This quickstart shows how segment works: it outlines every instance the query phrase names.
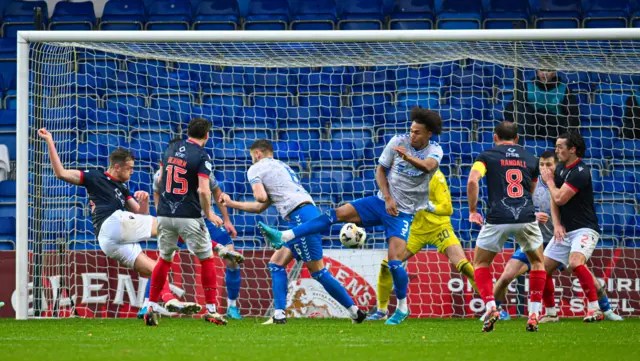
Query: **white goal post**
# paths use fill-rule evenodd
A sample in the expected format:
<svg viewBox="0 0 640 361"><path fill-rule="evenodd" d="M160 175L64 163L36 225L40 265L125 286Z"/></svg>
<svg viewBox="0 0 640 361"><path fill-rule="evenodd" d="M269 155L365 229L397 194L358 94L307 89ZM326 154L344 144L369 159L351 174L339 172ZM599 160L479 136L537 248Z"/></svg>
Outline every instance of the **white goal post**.
<svg viewBox="0 0 640 361"><path fill-rule="evenodd" d="M189 63L203 63L213 66L282 68L367 67L358 76L369 71L396 75L384 80L386 85L400 79L399 71L423 65L444 66L439 64L461 61L466 63L458 70L438 72L434 77L466 75L464 67L494 66L502 71L506 68L530 71L541 68L576 73L640 75L640 29L549 29L497 30L301 31L20 31L17 35L17 102L16 279L15 308L17 320L30 318L30 236L45 219L36 219L30 213L32 198L30 171L34 165L34 153L30 150L37 138L31 125L33 105L29 102L33 95L33 64L41 60L46 49L34 53L34 44L50 44L52 48L79 48L111 53L115 56ZM471 99L466 105L482 114L503 110L494 106L504 83L488 86L492 90L473 90L477 83L467 83L470 93L456 95L454 88L463 83L443 80L437 86L440 98L434 101L440 104L448 102L445 97L455 98L458 107L460 100ZM458 149L460 159L469 159L463 153L472 150L493 119L462 119L451 117L459 124L472 124L466 131L470 137L444 141L449 149ZM615 138L608 138L596 146L610 155L597 170L603 177L604 185L610 178L614 163L607 160L624 153L625 149L607 149L608 144L617 144ZM629 257L622 264L629 279L638 279L640 260L629 255L640 256L640 252L632 250L619 257ZM375 89L370 92L391 94L382 96L384 109L399 109L397 94L399 88L394 83L393 88ZM458 160L446 163L452 171L447 176L463 179L466 161ZM610 213L604 219L615 219L608 225L614 236L628 225ZM585 94L585 109L598 104L593 95L598 89L577 88ZM625 91L624 81L590 78L593 83L612 84L616 86L611 92ZM611 245L611 249L625 248L626 239L621 233ZM626 306L640 305L637 296L625 294ZM483 98L485 93L492 99L485 101L487 108L479 109L473 99ZM376 122L386 122L387 110L381 113L374 107ZM354 91L337 97L352 106ZM473 312L453 310L440 313L468 316ZM602 204L615 205L620 199L606 196ZM321 128L322 141L329 141L330 129ZM384 133L375 131L376 145L384 139ZM468 252L473 239L461 236ZM636 194L629 194L630 202L637 211ZM346 201L336 189L335 204ZM456 294L457 300L468 304L467 296ZM328 76L346 71L341 70L325 70ZM364 176L354 176L345 181L355 183ZM616 298L621 288L610 285ZM629 179L632 188L639 189L637 181ZM617 267L605 260L597 265ZM423 316L432 317L441 314L428 311ZM510 76L491 74L492 79ZM560 287L571 289L570 281ZM375 67L402 67L381 70ZM243 51L255 56L239 56ZM423 272L418 265L412 272ZM39 86L56 86L60 84L40 84ZM455 142L465 145L469 147L456 147ZM362 158L375 163L374 157ZM57 97L48 93L39 97ZM65 114L57 116L63 120L69 116ZM356 251L350 251L352 257L358 257ZM377 269L377 264L372 264L369 269ZM604 128L601 123L592 128ZM375 279L375 275L367 275L368 279ZM630 220L635 214L628 214ZM607 255L616 253L605 251Z"/></svg>

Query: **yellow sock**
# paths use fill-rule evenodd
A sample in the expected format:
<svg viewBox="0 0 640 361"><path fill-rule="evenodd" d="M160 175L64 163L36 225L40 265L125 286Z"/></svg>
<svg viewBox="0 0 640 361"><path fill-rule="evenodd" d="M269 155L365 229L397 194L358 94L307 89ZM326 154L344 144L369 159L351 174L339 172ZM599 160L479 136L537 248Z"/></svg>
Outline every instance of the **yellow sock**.
<svg viewBox="0 0 640 361"><path fill-rule="evenodd" d="M457 263L456 266L457 270L462 274L467 277L475 291L479 294L474 278L474 269L472 265L467 259L464 259Z"/></svg>
<svg viewBox="0 0 640 361"><path fill-rule="evenodd" d="M391 273L389 269L387 260L382 260L380 267L380 272L378 278L377 287L378 309L381 310L388 310L389 299L393 288L393 281Z"/></svg>

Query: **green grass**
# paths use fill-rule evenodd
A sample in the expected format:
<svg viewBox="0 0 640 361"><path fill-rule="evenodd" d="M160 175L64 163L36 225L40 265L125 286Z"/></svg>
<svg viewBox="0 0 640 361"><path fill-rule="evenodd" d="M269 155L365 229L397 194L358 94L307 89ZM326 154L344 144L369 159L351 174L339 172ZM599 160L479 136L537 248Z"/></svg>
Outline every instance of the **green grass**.
<svg viewBox="0 0 640 361"><path fill-rule="evenodd" d="M526 320L500 321L492 334L480 333L481 323L476 320L411 319L396 327L385 326L381 323L352 324L347 320L292 320L285 326L262 326L254 319L231 322L225 327L208 324L198 319L162 319L159 327L146 327L140 320L114 320L80 319L19 321L0 318L0 360L83 360L135 361L214 360L326 361L385 360L453 360L457 361L526 360L554 361L561 360L583 361L590 360L640 360L640 319L630 319L620 323L606 322L585 325L579 320L563 320L559 323L541 325L539 333L527 333L524 329Z"/></svg>

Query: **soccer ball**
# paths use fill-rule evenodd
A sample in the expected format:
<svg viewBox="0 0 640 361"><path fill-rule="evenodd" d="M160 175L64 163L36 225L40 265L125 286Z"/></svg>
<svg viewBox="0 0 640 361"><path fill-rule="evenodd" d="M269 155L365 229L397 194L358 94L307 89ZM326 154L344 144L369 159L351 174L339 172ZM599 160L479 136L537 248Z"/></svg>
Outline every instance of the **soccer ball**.
<svg viewBox="0 0 640 361"><path fill-rule="evenodd" d="M345 247L354 248L362 246L364 244L366 237L366 231L363 229L352 223L345 223L341 229L340 234L340 241Z"/></svg>

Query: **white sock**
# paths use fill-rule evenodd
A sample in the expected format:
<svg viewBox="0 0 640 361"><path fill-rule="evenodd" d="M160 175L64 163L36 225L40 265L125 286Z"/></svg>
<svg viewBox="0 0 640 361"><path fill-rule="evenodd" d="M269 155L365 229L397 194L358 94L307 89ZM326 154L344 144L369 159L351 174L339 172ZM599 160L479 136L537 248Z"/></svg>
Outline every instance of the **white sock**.
<svg viewBox="0 0 640 361"><path fill-rule="evenodd" d="M295 237L295 236L292 230L287 230L282 232L281 240L285 242L287 242L294 239Z"/></svg>
<svg viewBox="0 0 640 361"><path fill-rule="evenodd" d="M552 316L557 316L557 311L555 307L545 307L545 315Z"/></svg>
<svg viewBox="0 0 640 361"><path fill-rule="evenodd" d="M236 300L234 300L228 299L227 302L228 307L236 307Z"/></svg>
<svg viewBox="0 0 640 361"><path fill-rule="evenodd" d="M530 302L529 305L529 312L530 316L532 314L540 315L540 313L542 306L541 302Z"/></svg>
<svg viewBox="0 0 640 361"><path fill-rule="evenodd" d="M286 314L284 310L276 309L274 313L274 318L277 319L282 319L286 318Z"/></svg>
<svg viewBox="0 0 640 361"><path fill-rule="evenodd" d="M495 301L488 301L486 304L486 310L489 311L496 307L496 305Z"/></svg>
<svg viewBox="0 0 640 361"><path fill-rule="evenodd" d="M353 319L357 318L359 308L357 306L353 305L348 309L348 310L350 314L351 318L353 318Z"/></svg>
<svg viewBox="0 0 640 361"><path fill-rule="evenodd" d="M214 304L206 304L206 308L208 313L217 313L217 306Z"/></svg>
<svg viewBox="0 0 640 361"><path fill-rule="evenodd" d="M599 310L599 305L597 301L590 301L588 304L588 310Z"/></svg>
<svg viewBox="0 0 640 361"><path fill-rule="evenodd" d="M378 307L377 310L379 312L381 312L387 314L388 312L388 308L382 308Z"/></svg>
<svg viewBox="0 0 640 361"><path fill-rule="evenodd" d="M397 308L399 310L404 313L406 313L408 312L407 299L405 298L403 299L398 299Z"/></svg>
<svg viewBox="0 0 640 361"><path fill-rule="evenodd" d="M160 306L155 302L149 302L148 306L151 307L151 310L157 312L160 310Z"/></svg>

